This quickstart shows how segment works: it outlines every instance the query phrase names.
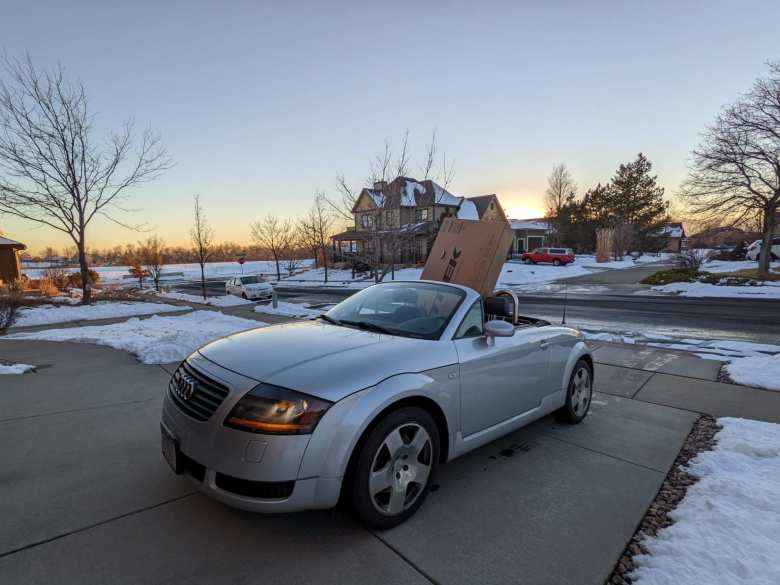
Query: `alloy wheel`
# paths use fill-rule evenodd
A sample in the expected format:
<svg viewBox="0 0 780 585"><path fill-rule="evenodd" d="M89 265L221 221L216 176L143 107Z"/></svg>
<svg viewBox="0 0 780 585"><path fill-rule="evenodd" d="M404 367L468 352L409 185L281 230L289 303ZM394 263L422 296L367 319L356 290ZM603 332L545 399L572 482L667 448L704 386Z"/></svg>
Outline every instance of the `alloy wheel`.
<svg viewBox="0 0 780 585"><path fill-rule="evenodd" d="M587 409L591 400L592 392L591 376L587 367L582 366L576 372L573 377L573 384L571 400L571 406L574 413L577 417L583 416Z"/></svg>
<svg viewBox="0 0 780 585"><path fill-rule="evenodd" d="M371 501L376 510L384 515L395 516L410 508L424 491L433 466L433 445L429 433L419 424L411 422L398 426L386 436L374 456L370 470L368 486Z"/></svg>

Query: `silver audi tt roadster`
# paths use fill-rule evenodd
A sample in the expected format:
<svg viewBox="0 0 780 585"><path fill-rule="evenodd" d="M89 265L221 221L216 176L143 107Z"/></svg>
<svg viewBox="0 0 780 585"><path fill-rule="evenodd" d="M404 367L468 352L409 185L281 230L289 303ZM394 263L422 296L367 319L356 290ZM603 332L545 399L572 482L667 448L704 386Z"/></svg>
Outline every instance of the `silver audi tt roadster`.
<svg viewBox="0 0 780 585"><path fill-rule="evenodd" d="M175 371L165 396L161 422L163 454L176 473L186 474L202 492L228 505L259 512L277 512L329 508L340 502L350 506L361 520L372 527L385 528L401 523L421 507L438 466L550 413L574 424L587 415L592 395L593 359L579 331L518 315L518 299L508 290L485 299L469 288L440 282L418 281L374 285L346 299L317 320L266 327L242 332L211 342L188 357Z"/></svg>

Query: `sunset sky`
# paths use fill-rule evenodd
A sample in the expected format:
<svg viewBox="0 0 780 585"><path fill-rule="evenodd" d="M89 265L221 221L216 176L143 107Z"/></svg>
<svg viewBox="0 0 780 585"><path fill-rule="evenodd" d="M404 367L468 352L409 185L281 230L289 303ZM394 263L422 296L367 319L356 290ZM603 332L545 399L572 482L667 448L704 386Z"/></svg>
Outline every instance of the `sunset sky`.
<svg viewBox="0 0 780 585"><path fill-rule="evenodd" d="M102 135L129 117L158 131L176 164L164 177L135 191L129 221L148 223L171 244L187 244L192 195L198 193L220 240L248 242L249 222L269 212L291 217L304 213L317 191L334 192L336 174L343 173L358 188L368 173L368 162L388 140L395 145L408 128L415 161L420 161L433 129L437 130L439 147L456 166L451 191L458 195L497 193L512 217L540 215L547 174L555 163L566 162L581 190L609 178L617 165L643 151L649 156L668 194L674 193L685 173L686 160L700 133L717 112L766 71L765 61L780 58L780 41L764 24L780 20L780 2L384 2L287 2L26 2L7 3L0 17L0 47L13 57L28 52L38 65L64 64L71 76L84 82ZM60 247L70 243L62 233L0 216L0 228L36 251L48 244ZM90 230L91 246L102 247L138 240L139 234L99 221Z"/></svg>

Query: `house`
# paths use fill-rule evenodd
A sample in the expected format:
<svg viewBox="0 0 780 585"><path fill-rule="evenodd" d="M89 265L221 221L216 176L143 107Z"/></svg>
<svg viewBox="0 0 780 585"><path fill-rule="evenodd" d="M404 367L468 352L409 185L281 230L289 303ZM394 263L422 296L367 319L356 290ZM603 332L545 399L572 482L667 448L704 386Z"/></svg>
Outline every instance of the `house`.
<svg viewBox="0 0 780 585"><path fill-rule="evenodd" d="M0 283L10 283L20 278L21 274L19 256L19 252L26 249L25 245L19 242L0 236Z"/></svg>
<svg viewBox="0 0 780 585"><path fill-rule="evenodd" d="M495 194L469 198L454 195L432 180L418 180L407 177L399 177L390 182L378 181L370 188L364 188L358 196L352 209L354 224L345 231L332 237L334 260L341 261L377 258L381 263L394 259L398 263L419 263L424 262L442 220L447 217L472 220L505 221L506 216Z"/></svg>
<svg viewBox="0 0 780 585"><path fill-rule="evenodd" d="M760 232L749 231L734 227L728 226L723 226L706 229L688 237L690 247L695 248L713 248L724 245L731 246L735 246L742 242L750 243L762 237Z"/></svg>
<svg viewBox="0 0 780 585"><path fill-rule="evenodd" d="M544 246L548 244L548 236L553 230L548 220L544 218L534 218L532 219L509 219L510 226L514 233L513 245L510 253L510 257L516 257L527 251Z"/></svg>
<svg viewBox="0 0 780 585"><path fill-rule="evenodd" d="M664 246L662 251L677 253L686 248L687 240L682 222L670 222L659 229L654 235L663 241Z"/></svg>

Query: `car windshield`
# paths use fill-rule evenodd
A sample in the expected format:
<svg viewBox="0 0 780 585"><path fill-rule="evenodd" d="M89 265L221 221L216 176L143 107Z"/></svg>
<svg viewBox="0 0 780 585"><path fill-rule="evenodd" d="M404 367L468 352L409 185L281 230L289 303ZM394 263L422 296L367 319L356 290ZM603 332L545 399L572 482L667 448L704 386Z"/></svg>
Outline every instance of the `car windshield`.
<svg viewBox="0 0 780 585"><path fill-rule="evenodd" d="M465 292L455 287L442 284L406 282L381 284L370 287L345 300L326 313L323 317L326 321L339 325L402 336L426 339L438 339L465 296Z"/></svg>
<svg viewBox="0 0 780 585"><path fill-rule="evenodd" d="M242 284L253 284L263 282L256 276L245 276L240 279Z"/></svg>

